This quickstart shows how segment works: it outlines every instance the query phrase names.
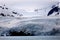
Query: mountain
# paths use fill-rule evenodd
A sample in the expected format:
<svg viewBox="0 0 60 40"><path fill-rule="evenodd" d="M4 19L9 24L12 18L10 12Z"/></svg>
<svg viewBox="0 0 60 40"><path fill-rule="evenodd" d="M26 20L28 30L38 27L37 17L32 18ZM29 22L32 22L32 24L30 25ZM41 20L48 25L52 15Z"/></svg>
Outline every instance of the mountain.
<svg viewBox="0 0 60 40"><path fill-rule="evenodd" d="M60 15L60 13L59 15L60 11L59 4L55 4L49 7L42 8L38 8L34 10L35 12L40 13L47 16L52 16L50 15L55 16Z"/></svg>
<svg viewBox="0 0 60 40"><path fill-rule="evenodd" d="M27 34L28 36L36 36L36 35L42 35L42 36L46 36L46 35L49 36L52 35L55 36L56 35L56 36L60 36L60 30L59 29L60 29L60 17L59 17L58 16L56 17L56 16L44 16L44 15L47 15L48 12L48 13L50 8L46 12L43 10L42 11L38 10L39 11L37 14L36 12L23 12L23 15L15 11L14 11L13 10L5 6L4 4L3 6L0 6L0 16L2 16L0 17L0 36L18 36L19 35L19 36L26 36ZM25 16L28 16L25 18L22 17L22 18L18 19L18 18L10 18L10 17L21 17L21 16L24 16L25 17ZM42 15L42 17L40 15ZM34 10L37 11L37 10ZM22 13L22 11L21 12ZM29 17L29 16L31 16ZM53 13L54 14L54 13ZM39 15L39 16L38 16ZM8 17L9 17L9 18ZM7 28L6 27L7 27ZM5 29L6 28L6 29ZM4 30L3 30L4 29Z"/></svg>
<svg viewBox="0 0 60 40"><path fill-rule="evenodd" d="M7 17L18 17L23 16L23 15L15 11L14 11L11 9L7 7L5 6L7 5L3 5L3 7L1 4L0 9L0 16Z"/></svg>

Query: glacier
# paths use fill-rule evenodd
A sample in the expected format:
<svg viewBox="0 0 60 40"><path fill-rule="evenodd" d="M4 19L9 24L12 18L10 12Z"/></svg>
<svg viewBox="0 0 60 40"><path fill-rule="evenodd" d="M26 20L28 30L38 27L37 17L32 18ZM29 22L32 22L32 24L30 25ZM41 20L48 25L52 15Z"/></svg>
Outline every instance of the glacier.
<svg viewBox="0 0 60 40"><path fill-rule="evenodd" d="M0 36L60 36L60 14L59 15L55 15L56 14L56 12L53 13L51 16L47 16L48 13L50 9L51 10L52 8L51 7L48 7L46 10L43 8L43 10L40 9L37 9L38 11L36 12L36 8L34 12L27 12L24 10L21 11L21 10L19 10L19 13L16 10L10 9L4 5L3 6L0 6ZM60 13L60 12L59 12ZM42 15L42 16L41 16Z"/></svg>
<svg viewBox="0 0 60 40"><path fill-rule="evenodd" d="M0 22L0 36L19 36L17 35L18 33L20 37L21 36L24 36L24 35L19 34L21 33L22 32L26 34L25 36L54 36L60 36L60 19L55 17L56 18L50 18L50 17L43 19L45 18L36 17L32 17L28 18L30 17L26 18L7 18L10 20L7 20L5 16L4 18L0 18L1 19ZM11 34L13 33L15 33L13 32L18 32L14 35ZM4 19L5 17L5 20L2 19ZM49 19L48 20L48 18L49 18ZM3 29L4 29L4 30L3 31Z"/></svg>

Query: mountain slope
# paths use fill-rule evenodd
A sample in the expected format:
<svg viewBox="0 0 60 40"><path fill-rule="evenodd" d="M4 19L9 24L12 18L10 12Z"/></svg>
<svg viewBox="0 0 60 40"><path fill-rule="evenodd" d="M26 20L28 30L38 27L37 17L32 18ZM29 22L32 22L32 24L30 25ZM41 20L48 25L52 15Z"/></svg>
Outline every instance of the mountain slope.
<svg viewBox="0 0 60 40"><path fill-rule="evenodd" d="M0 16L9 17L19 17L23 15L15 11L12 11L12 8L10 11L10 8L9 8L4 5L2 6L0 6Z"/></svg>

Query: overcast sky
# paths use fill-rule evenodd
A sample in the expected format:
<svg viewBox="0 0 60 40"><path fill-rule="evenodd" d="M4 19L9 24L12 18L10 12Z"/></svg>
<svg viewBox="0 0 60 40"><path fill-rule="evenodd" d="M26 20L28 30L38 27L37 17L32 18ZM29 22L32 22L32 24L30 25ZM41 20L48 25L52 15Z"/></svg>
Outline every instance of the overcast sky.
<svg viewBox="0 0 60 40"><path fill-rule="evenodd" d="M18 9L22 9L28 11L33 11L34 9L41 8L48 7L54 4L57 4L53 2L57 2L59 0L0 0L0 4L5 4L10 7L13 8Z"/></svg>

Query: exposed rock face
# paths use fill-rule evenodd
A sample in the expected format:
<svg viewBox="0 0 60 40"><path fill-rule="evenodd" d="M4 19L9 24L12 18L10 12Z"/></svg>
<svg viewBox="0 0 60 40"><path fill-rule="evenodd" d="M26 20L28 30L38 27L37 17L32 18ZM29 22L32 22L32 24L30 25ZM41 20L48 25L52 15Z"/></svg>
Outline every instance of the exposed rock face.
<svg viewBox="0 0 60 40"><path fill-rule="evenodd" d="M52 8L47 15L48 16L54 13L55 12L57 12L56 16L57 15L59 15L59 11L58 13L59 9L58 6L53 8Z"/></svg>

